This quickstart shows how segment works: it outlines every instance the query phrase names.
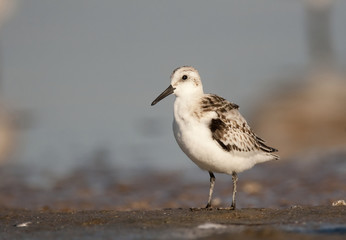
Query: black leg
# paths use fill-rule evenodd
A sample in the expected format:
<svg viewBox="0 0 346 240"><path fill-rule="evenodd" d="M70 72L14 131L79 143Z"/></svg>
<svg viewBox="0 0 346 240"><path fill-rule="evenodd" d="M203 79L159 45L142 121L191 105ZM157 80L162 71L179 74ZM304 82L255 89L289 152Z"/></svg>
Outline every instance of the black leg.
<svg viewBox="0 0 346 240"><path fill-rule="evenodd" d="M214 172L209 171L210 179L210 187L208 201L206 208L210 208L211 207L211 203L213 191L215 183L215 177L213 173Z"/></svg>
<svg viewBox="0 0 346 240"><path fill-rule="evenodd" d="M235 172L232 173L233 189L232 202L231 209L233 209L233 211L236 207L236 195L237 189L236 185L238 180L237 173Z"/></svg>

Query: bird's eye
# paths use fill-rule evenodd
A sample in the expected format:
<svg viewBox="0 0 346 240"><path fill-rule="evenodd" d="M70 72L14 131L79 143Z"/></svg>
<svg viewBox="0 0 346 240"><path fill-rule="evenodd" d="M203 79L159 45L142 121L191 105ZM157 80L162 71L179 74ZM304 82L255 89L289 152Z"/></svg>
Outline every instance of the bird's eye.
<svg viewBox="0 0 346 240"><path fill-rule="evenodd" d="M183 75L182 78L184 80L186 80L188 78L187 75Z"/></svg>

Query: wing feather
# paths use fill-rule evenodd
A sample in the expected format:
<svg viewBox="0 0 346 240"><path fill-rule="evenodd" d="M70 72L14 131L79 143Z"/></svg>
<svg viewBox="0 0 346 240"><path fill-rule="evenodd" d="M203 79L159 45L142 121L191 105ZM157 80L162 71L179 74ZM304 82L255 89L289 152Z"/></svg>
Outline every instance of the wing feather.
<svg viewBox="0 0 346 240"><path fill-rule="evenodd" d="M202 112L208 112L212 111L217 113L217 117L210 120L209 127L213 138L225 151L232 152L258 152L262 151L270 154L277 151L276 149L266 145L264 140L256 135L251 129L243 117L238 110L239 106L216 95L208 94L201 100ZM278 159L278 156L272 154L274 158Z"/></svg>

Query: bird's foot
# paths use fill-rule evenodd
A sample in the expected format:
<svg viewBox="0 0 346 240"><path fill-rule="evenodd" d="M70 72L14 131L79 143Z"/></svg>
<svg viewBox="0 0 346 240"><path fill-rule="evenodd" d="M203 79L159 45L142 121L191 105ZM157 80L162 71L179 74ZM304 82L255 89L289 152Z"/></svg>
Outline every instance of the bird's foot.
<svg viewBox="0 0 346 240"><path fill-rule="evenodd" d="M212 207L207 205L206 207L202 208L190 208L190 211L205 211L208 210L206 211L210 210L209 211L214 209Z"/></svg>

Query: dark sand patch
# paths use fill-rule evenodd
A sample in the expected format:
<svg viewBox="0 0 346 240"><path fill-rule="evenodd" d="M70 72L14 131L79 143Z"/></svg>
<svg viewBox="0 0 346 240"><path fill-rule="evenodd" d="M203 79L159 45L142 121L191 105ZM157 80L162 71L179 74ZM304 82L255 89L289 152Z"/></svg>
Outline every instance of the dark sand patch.
<svg viewBox="0 0 346 240"><path fill-rule="evenodd" d="M314 207L308 206L297 206L286 209L265 209L249 208L232 211L228 210L208 210L192 211L188 209L170 209L142 211L115 211L111 210L99 211L94 210L86 211L60 210L61 211L47 209L43 210L28 210L5 208L0 209L0 233L1 239L45 239L49 238L84 239L95 239L99 238L114 239L177 239L181 238L198 239L290 239L299 237L299 239L344 239L346 235L346 206L318 206ZM28 223L23 228L17 225L23 223Z"/></svg>

